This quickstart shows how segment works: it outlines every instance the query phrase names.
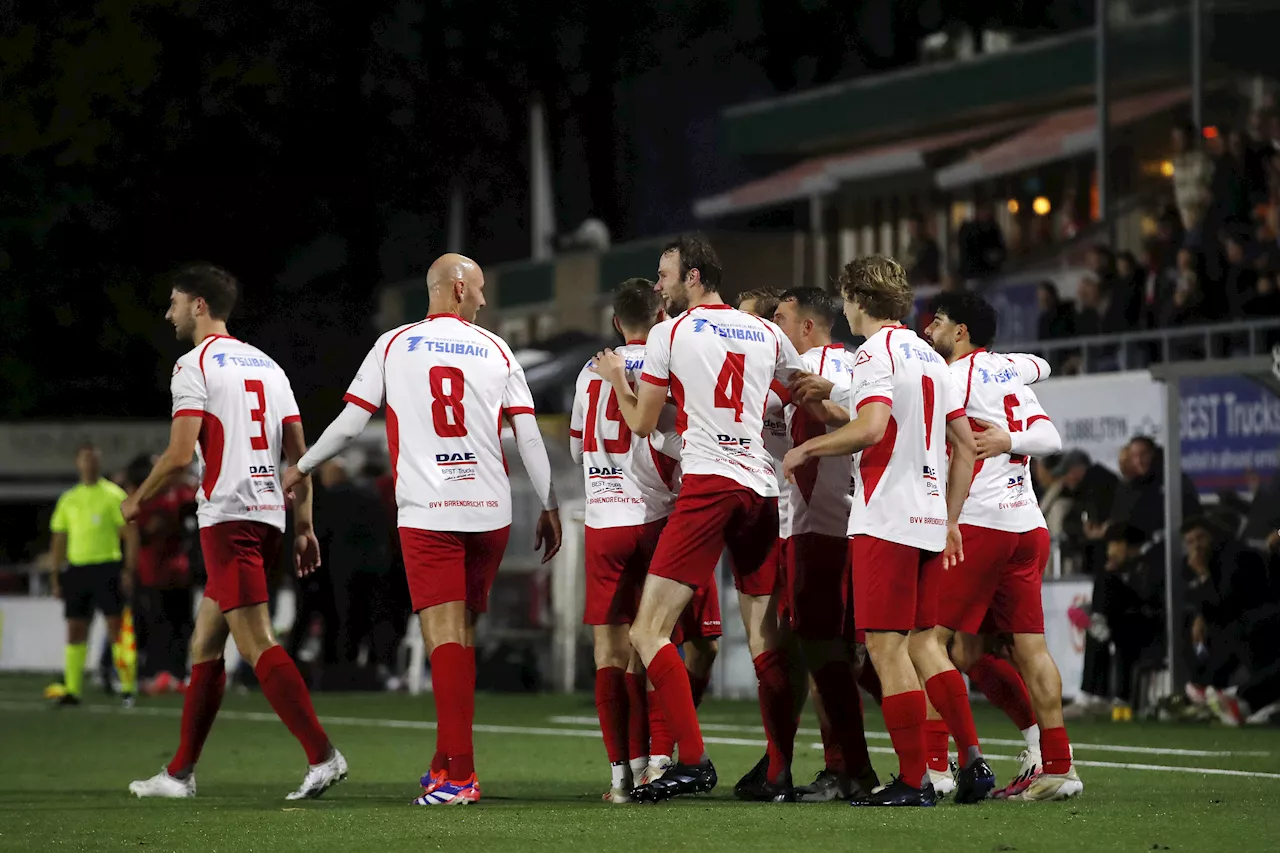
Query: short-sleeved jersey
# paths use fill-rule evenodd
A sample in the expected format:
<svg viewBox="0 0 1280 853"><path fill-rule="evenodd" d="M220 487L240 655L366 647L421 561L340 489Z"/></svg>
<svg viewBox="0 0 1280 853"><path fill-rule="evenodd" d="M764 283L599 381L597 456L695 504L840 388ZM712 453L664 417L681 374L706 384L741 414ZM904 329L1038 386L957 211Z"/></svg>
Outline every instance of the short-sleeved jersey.
<svg viewBox="0 0 1280 853"><path fill-rule="evenodd" d="M850 400L854 413L873 401L890 405L891 415L882 441L862 451L855 472L858 492L853 501L848 530L850 535L861 534L938 553L945 549L947 517L946 498L948 464L947 459L946 425L949 420L964 416L963 399L944 360L930 346L904 325L883 326L858 349L854 361Z"/></svg>
<svg viewBox="0 0 1280 853"><path fill-rule="evenodd" d="M533 400L523 371L505 340L453 314L440 314L383 333L368 354L343 399L375 413L385 403L387 436L395 482L398 524L402 527L442 532L481 532L501 529L511 524L510 484L501 442L502 415L534 414Z"/></svg>
<svg viewBox="0 0 1280 853"><path fill-rule="evenodd" d="M765 497L778 496L778 482L773 461L763 444L762 430L769 389L775 379L786 385L800 366L799 355L774 323L723 305L702 305L653 327L647 340L643 380L669 389L677 408L676 428L682 437L682 469L685 474L725 476Z"/></svg>
<svg viewBox="0 0 1280 853"><path fill-rule="evenodd" d="M983 421L1003 426L1012 433L1020 431L1038 420L1049 419L1031 390L1023 383L1027 375L1017 360L981 349L952 363L950 367L954 381L964 392L965 410L976 432L982 429L976 422ZM1032 487L1028 457L1003 455L976 462L974 479L960 518L961 523L1007 532L1021 533L1047 526Z"/></svg>
<svg viewBox="0 0 1280 853"><path fill-rule="evenodd" d="M767 398L762 431L762 436L766 450L772 459L779 491L779 519L784 519L789 509L789 494L783 470L783 459L792 446L791 439L788 429L786 412L790 404L790 395L788 389L776 380L771 385Z"/></svg>
<svg viewBox="0 0 1280 853"><path fill-rule="evenodd" d="M279 465L283 456L283 426L301 419L287 374L270 358L255 347L228 336L211 335L178 360L171 381L173 417L196 416L203 418L198 447L204 473L197 494L197 519L201 528L229 521L256 521L284 530L285 526L285 502L279 479Z"/></svg>
<svg viewBox="0 0 1280 853"><path fill-rule="evenodd" d="M836 537L845 537L848 527L851 504L850 489L852 462L850 457L838 456L812 459L794 472L794 482L786 484L784 492L787 497L786 512L780 507L780 536L784 538L805 533L813 533ZM835 387L831 395L837 400L846 394L851 381L853 360L840 343L812 348L801 355L804 370L831 381ZM827 432L827 426L800 407L792 405L787 408L787 421L791 444L797 446Z"/></svg>
<svg viewBox="0 0 1280 853"><path fill-rule="evenodd" d="M659 452L651 437L641 438L632 433L621 414L613 388L590 369L590 361L577 378L570 427L570 436L581 439L586 499L585 526L596 529L642 525L669 516L674 504L678 464L676 460ZM614 350L624 361L628 381L634 388L644 369L645 344L630 343Z"/></svg>
<svg viewBox="0 0 1280 853"><path fill-rule="evenodd" d="M65 534L67 538L67 562L73 566L117 562L123 559L119 531L126 526L121 509L121 504L127 496L124 490L109 480L101 478L91 485L80 484L63 493L58 499L50 524L51 532Z"/></svg>

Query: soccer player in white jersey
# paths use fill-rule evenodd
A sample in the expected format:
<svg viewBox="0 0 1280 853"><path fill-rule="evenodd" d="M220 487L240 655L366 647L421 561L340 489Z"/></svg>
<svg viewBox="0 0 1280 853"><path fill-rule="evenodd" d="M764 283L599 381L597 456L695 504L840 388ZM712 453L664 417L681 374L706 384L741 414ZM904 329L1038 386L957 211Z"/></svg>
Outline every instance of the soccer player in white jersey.
<svg viewBox="0 0 1280 853"><path fill-rule="evenodd" d="M1031 800L1064 799L1080 794L1084 788L1074 768L1061 705L1061 677L1045 643L1041 583L1051 547L1046 524L1031 486L1028 458L1060 452L1061 438L1027 384L1048 375L1048 364L1033 356L995 354L986 350L996 335L996 310L974 293L942 294L934 320L925 333L938 353L948 361L955 381L964 388L965 411L975 427L979 452L972 486L960 518L966 553L965 571L947 573L939 606L939 624L956 634L952 647L953 661L1011 717L1028 738L1021 774L999 794L1006 798ZM1012 659L1022 676L1000 677L1002 660L983 655L983 639L978 635L985 629L1013 636ZM996 681L989 690L982 683Z"/></svg>
<svg viewBox="0 0 1280 853"><path fill-rule="evenodd" d="M825 767L803 796L810 799L864 796L879 785L870 761L865 738L861 700L849 651L863 639L847 629L852 623L853 609L847 533L851 506L850 487L852 472L850 456L835 456L811 460L796 470L784 489L785 501L780 500L780 533L783 544L783 598L789 628L799 639L806 666L814 681L827 724L823 738L836 740L841 768ZM853 354L832 341L831 332L841 310L836 298L821 288L806 287L784 292L773 319L800 352L805 371L833 383L835 396L847 395L852 378ZM786 406L789 438L796 447L831 428L802 407Z"/></svg>
<svg viewBox="0 0 1280 853"><path fill-rule="evenodd" d="M652 752L646 736L650 718L643 673L628 636L658 539L674 504L678 473L678 437L674 432L674 407L668 407L664 426L647 438L634 437L620 414L613 390L587 364L577 378L570 428L570 455L583 466L585 481L585 555L586 585L584 623L593 627L596 706L613 779L604 800L615 803L630 802L630 791L649 768L651 753L660 761L650 776L660 778L669 762L672 746L656 742ZM624 281L613 295L614 324L627 343L616 350L624 359L629 382L634 385L643 371L645 342L652 327L663 318L660 299L649 279L637 278ZM686 651L686 657L714 657L713 637L719 637L719 598L714 582L689 604L679 641L713 647ZM658 716L653 727L665 729L665 720ZM700 666L698 676L710 670Z"/></svg>
<svg viewBox="0 0 1280 853"><path fill-rule="evenodd" d="M882 712L900 763L900 777L854 805L932 806L936 796L926 771L923 726L926 716L926 694L943 715L967 758L957 788L957 801L977 801L994 788L994 776L980 754L964 683L935 632L938 590L943 570L964 560L958 520L968 489L976 450L959 393L942 358L900 321L912 310L912 293L901 265L891 259L875 255L847 263L839 278L851 331L867 338L854 357L853 380L847 399L853 420L835 431L811 439L789 452L783 465L789 481L813 457L861 455L855 470L857 488L849 523L856 621L883 686ZM793 401L831 397L833 383L808 374L793 385Z"/></svg>
<svg viewBox="0 0 1280 853"><path fill-rule="evenodd" d="M229 336L226 321L237 299L237 281L227 272L209 264L184 266L174 275L167 319L174 324L178 339L195 346L175 364L171 382L173 419L169 444L139 488L121 506L126 521L137 517L140 505L164 489L174 474L188 467L198 446L204 472L197 499L201 546L208 578L191 641L192 670L184 698L178 750L168 765L152 778L131 783L130 791L139 797L192 797L196 795L195 767L222 700L226 679L223 655L229 633L242 657L252 665L270 706L304 747L310 767L301 786L286 798L293 800L317 797L347 774L347 762L332 745L317 719L306 686L293 661L275 639L268 610L267 570L275 566L281 550L286 501L277 470L283 458L295 463L307 450L301 421L288 378L275 361L256 348ZM302 483L293 496L295 568L301 577L319 566L319 547L314 533L310 489Z"/></svg>
<svg viewBox="0 0 1280 853"><path fill-rule="evenodd" d="M524 373L505 341L472 322L484 303L482 270L473 260L453 253L437 258L428 271L429 316L384 333L370 351L344 397L348 405L285 479L286 488L301 481L323 462L341 452L364 428L373 413L385 405L387 436L395 485L399 530L413 610L417 613L430 659L437 712L437 747L416 805L475 803L482 796L474 768L472 727L475 691L474 620L487 609L488 594L506 547L511 520L510 485L500 439L504 414L516 432L520 454L543 508L536 527L535 549L544 548L543 563L560 547L560 524L548 461Z"/></svg>
<svg viewBox="0 0 1280 853"><path fill-rule="evenodd" d="M704 746L685 668L668 637L696 589L708 586L725 546L730 552L749 648L755 662L763 720L781 754L780 766L770 768L768 780L782 798L791 798L790 768L795 732L787 657L778 647L776 569L765 561L777 532L777 478L761 439L766 396L774 378L787 383L801 364L793 346L772 323L730 308L719 296L721 269L713 249L701 235L685 235L667 245L660 259L659 281L670 318L655 327L647 340L643 378L635 391L628 385L624 360L610 349L598 354L593 369L614 387L622 415L633 432L643 438L654 432L669 392L677 407L676 428L683 438L681 491L657 547L631 633L632 644L640 653L679 748L680 760L660 779L634 789L632 798L649 801L711 790L718 780Z"/></svg>

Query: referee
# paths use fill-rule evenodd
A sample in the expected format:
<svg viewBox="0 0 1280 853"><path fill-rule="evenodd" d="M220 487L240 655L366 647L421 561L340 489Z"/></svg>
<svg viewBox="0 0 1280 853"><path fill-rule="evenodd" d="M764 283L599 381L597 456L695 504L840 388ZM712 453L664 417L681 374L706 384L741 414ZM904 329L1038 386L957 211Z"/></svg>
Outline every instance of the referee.
<svg viewBox="0 0 1280 853"><path fill-rule="evenodd" d="M95 445L87 442L77 449L76 464L81 483L59 496L51 521L54 594L64 600L67 629L63 683L52 687L45 693L61 705L76 705L80 703L87 652L87 635L95 609L104 614L125 706L132 706L136 689L136 652L120 643L121 617L138 551L137 529L125 522L120 508L127 495L123 489L101 476L101 454Z"/></svg>

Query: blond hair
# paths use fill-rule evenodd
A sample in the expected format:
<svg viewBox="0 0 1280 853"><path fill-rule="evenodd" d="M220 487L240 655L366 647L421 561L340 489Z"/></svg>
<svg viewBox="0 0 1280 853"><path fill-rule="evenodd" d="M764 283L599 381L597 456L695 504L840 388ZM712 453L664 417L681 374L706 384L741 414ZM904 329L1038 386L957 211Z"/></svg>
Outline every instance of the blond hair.
<svg viewBox="0 0 1280 853"><path fill-rule="evenodd" d="M841 292L846 300L857 303L867 315L874 319L900 321L909 315L913 306L913 294L904 269L897 261L882 255L872 255L855 259L844 266L838 280Z"/></svg>
<svg viewBox="0 0 1280 853"><path fill-rule="evenodd" d="M783 293L782 289L774 287L763 287L745 291L739 294L737 298L736 306L740 308L742 304L748 301L755 301L758 315L766 319L772 319L776 311Z"/></svg>

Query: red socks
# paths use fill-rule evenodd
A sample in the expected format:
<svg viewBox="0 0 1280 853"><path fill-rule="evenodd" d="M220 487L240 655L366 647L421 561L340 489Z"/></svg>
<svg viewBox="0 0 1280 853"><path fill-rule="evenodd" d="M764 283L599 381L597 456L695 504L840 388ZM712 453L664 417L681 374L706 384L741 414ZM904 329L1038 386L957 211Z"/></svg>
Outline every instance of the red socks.
<svg viewBox="0 0 1280 853"><path fill-rule="evenodd" d="M189 684L185 692L181 721L179 747L168 767L169 775L176 777L184 776L194 768L215 719L224 694L226 679L224 660L218 659L195 664L192 668Z"/></svg>
<svg viewBox="0 0 1280 853"><path fill-rule="evenodd" d="M917 690L883 697L881 708L893 747L899 758L901 779L915 787L922 787L926 779L926 768L923 726L926 718L926 707L925 692Z"/></svg>
<svg viewBox="0 0 1280 853"><path fill-rule="evenodd" d="M1041 730L1041 750L1044 774L1061 775L1069 772L1072 764L1069 741L1065 727Z"/></svg>
<svg viewBox="0 0 1280 853"><path fill-rule="evenodd" d="M455 643L447 643L436 647L431 656L432 682L437 714L437 755L442 753L447 762L447 772L450 780L461 782L470 778L474 773L472 726L474 716L475 682L476 675L474 650Z"/></svg>
<svg viewBox="0 0 1280 853"><path fill-rule="evenodd" d="M258 659L254 671L264 695L277 715L303 746L310 764L320 764L329 757L330 743L316 716L309 692L295 664L282 646L275 645L265 651Z"/></svg>
<svg viewBox="0 0 1280 853"><path fill-rule="evenodd" d="M987 698L992 704L1004 712L1019 730L1025 730L1036 723L1029 693L1022 678L1014 666L1007 660L988 654L982 656L966 673L971 681Z"/></svg>
<svg viewBox="0 0 1280 853"><path fill-rule="evenodd" d="M606 751L611 765L625 761L628 742L628 696L625 670L617 667L607 667L596 670L595 691L595 702Z"/></svg>
<svg viewBox="0 0 1280 853"><path fill-rule="evenodd" d="M958 670L950 669L936 675L926 681L925 687L929 700L941 715L957 745L959 764L963 767L971 760L976 749L980 754L980 747L964 681Z"/></svg>
<svg viewBox="0 0 1280 853"><path fill-rule="evenodd" d="M846 771L850 774L857 774L870 763L865 736L860 694L853 676L853 671L846 660L830 661L813 675L826 716L831 721Z"/></svg>
<svg viewBox="0 0 1280 853"><path fill-rule="evenodd" d="M626 672L625 682L628 705L628 759L646 758L649 754L649 711L646 693L646 677L644 672L636 673Z"/></svg>
<svg viewBox="0 0 1280 853"><path fill-rule="evenodd" d="M709 684L709 678L698 676L690 672L689 677L693 701L695 709L699 707Z"/></svg>
<svg viewBox="0 0 1280 853"><path fill-rule="evenodd" d="M651 756L673 756L675 749L675 738L663 715L661 703L654 690L646 693L648 712L649 743L647 754Z"/></svg>
<svg viewBox="0 0 1280 853"><path fill-rule="evenodd" d="M781 649L774 649L758 655L753 661L758 679L758 693L763 723L769 743L774 749L769 750L770 760L767 776L768 782L778 782L790 767L792 761L797 723L795 715L791 681L787 657ZM833 709L828 708L828 712L834 714Z"/></svg>
<svg viewBox="0 0 1280 853"><path fill-rule="evenodd" d="M706 752L696 714L687 672L675 646L667 642L647 665L648 677L655 687L655 697L660 705L662 714L679 747L681 762L685 764L698 764L706 758Z"/></svg>
<svg viewBox="0 0 1280 853"><path fill-rule="evenodd" d="M931 770L945 773L949 771L948 753L950 736L945 720L940 719L934 720L926 719L924 726L924 733L927 767Z"/></svg>

